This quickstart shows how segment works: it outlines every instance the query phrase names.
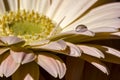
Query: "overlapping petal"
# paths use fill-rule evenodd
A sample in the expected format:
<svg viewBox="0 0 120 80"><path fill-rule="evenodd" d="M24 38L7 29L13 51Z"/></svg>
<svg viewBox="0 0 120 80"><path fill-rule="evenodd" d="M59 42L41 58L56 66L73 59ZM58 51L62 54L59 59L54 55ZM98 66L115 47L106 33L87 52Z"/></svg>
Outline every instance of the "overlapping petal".
<svg viewBox="0 0 120 80"><path fill-rule="evenodd" d="M77 57L81 56L82 50L77 46L71 43L67 43L68 47L69 47L69 51L68 55L70 56Z"/></svg>
<svg viewBox="0 0 120 80"><path fill-rule="evenodd" d="M26 63L33 62L31 61L35 60L36 56L32 51L25 49L18 47L20 48L12 48L10 51L10 53L16 63L24 64Z"/></svg>
<svg viewBox="0 0 120 80"><path fill-rule="evenodd" d="M64 74L65 76L66 71L66 67L64 62L58 57L52 54L45 52L41 52L38 56L38 58L37 63L50 74L55 77L58 77L58 75L60 79L63 78Z"/></svg>
<svg viewBox="0 0 120 80"><path fill-rule="evenodd" d="M84 54L90 55L98 58L104 58L105 57L103 53L99 50L96 48L88 46L82 45L78 45L81 50L82 50Z"/></svg>
<svg viewBox="0 0 120 80"><path fill-rule="evenodd" d="M112 63L120 64L120 51L111 47L100 45L93 45L93 44L91 45L98 49L104 53L105 57L100 59L101 60L106 61Z"/></svg>
<svg viewBox="0 0 120 80"><path fill-rule="evenodd" d="M30 43L29 45L23 44L26 42L25 41L17 37L13 36L8 36L0 37L0 76L3 77L3 76L8 77L14 74L12 77L13 80L39 80L39 65L55 78L59 77L61 79L63 78L66 72L66 66L64 62L59 58L57 53L64 55L81 58L92 64L103 72L109 75L109 71L104 63L103 64L100 60L109 62L114 63L120 64L120 51L113 48L106 46L89 44L89 45L86 44L90 41L100 40L111 39L120 39L120 7L119 8L120 3L112 3L92 9L91 11L87 10L98 0L74 0L76 1L70 0L18 0L5 0L7 1L0 0L0 19L1 17L1 13L3 16L6 11L15 11L15 13L18 9L19 11L24 10L28 12L31 11L39 13L48 17L52 20L55 27L55 29L53 29L53 33L58 27L60 27L62 31L59 33L46 38L48 40L39 41L35 43ZM36 63L37 61L38 65L33 61L37 58ZM1 25L0 23L0 27L4 24ZM6 52L11 52L9 53L11 54L7 53ZM0 22L1 23L1 19Z"/></svg>
<svg viewBox="0 0 120 80"><path fill-rule="evenodd" d="M0 71L1 73L0 74L4 75L5 77L9 77L10 76L19 68L20 64L15 62L11 55L7 56L1 63L0 67ZM4 57L4 56L3 55L3 57Z"/></svg>

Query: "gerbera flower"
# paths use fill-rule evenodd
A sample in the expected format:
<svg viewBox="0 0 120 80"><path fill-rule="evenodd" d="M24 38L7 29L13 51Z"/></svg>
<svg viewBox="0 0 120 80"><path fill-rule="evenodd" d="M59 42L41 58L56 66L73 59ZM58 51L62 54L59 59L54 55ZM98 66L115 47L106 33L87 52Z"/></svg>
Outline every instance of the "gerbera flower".
<svg viewBox="0 0 120 80"><path fill-rule="evenodd" d="M66 66L63 60L59 57L57 56L60 54L68 56L77 57L79 57L89 62L95 66L103 72L107 74L109 74L109 73L104 63L103 64L100 60L116 63L120 63L119 61L120 53L119 51L115 49L110 47L97 44L94 44L88 43L88 41L108 39L118 39L120 38L120 34L119 30L120 26L120 18L119 20L120 14L119 15L120 10L120 6L119 8L120 3L114 3L108 4L95 8L90 11L86 11L98 0L83 0L85 1L77 0L23 0L0 0L0 76L3 77L3 76L7 77L12 76L12 80L39 80L40 71L39 70L39 65L55 78L59 77L60 79L63 78L66 72Z"/></svg>

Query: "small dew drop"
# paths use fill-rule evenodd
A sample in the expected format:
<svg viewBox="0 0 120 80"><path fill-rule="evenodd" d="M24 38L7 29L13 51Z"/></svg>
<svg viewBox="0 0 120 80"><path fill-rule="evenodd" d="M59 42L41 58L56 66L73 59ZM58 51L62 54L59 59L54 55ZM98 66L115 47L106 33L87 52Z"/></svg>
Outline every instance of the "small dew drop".
<svg viewBox="0 0 120 80"><path fill-rule="evenodd" d="M75 29L76 32L84 32L88 30L87 27L87 26L80 24L82 25L78 25Z"/></svg>

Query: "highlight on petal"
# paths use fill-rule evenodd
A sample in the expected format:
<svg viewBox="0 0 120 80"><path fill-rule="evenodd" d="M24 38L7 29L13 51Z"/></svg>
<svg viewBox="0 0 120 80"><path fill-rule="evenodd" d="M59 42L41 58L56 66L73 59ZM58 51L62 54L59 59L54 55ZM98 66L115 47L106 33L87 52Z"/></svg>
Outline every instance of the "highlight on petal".
<svg viewBox="0 0 120 80"><path fill-rule="evenodd" d="M66 72L66 67L64 62L58 57L49 53L43 52L44 53L40 53L38 56L38 58L37 63L50 74L54 77L55 77L55 78L59 76L60 79L63 78Z"/></svg>
<svg viewBox="0 0 120 80"><path fill-rule="evenodd" d="M109 71L105 64L103 63L98 59L94 57L84 54L81 54L83 55L79 58L83 58L81 59L85 60L93 65L103 72L108 75L109 73Z"/></svg>
<svg viewBox="0 0 120 80"><path fill-rule="evenodd" d="M6 37L0 37L0 40L6 44L11 45L19 43L23 43L24 41L21 39L13 36L10 36Z"/></svg>
<svg viewBox="0 0 120 80"><path fill-rule="evenodd" d="M105 57L103 53L99 50L97 48L88 46L82 45L78 45L78 46L83 52L85 54L99 58L104 58Z"/></svg>
<svg viewBox="0 0 120 80"><path fill-rule="evenodd" d="M30 62L32 63L25 64L20 66L20 67L12 76L12 80L39 80L39 74L40 76L39 70L39 66L34 62Z"/></svg>
<svg viewBox="0 0 120 80"><path fill-rule="evenodd" d="M0 66L0 69L2 70L0 70L5 77L9 77L10 76L19 68L20 64L15 62L11 55L10 55L4 60L3 60Z"/></svg>
<svg viewBox="0 0 120 80"><path fill-rule="evenodd" d="M80 57L82 52L82 50L77 46L71 43L67 43L67 44L69 48L69 56Z"/></svg>
<svg viewBox="0 0 120 80"><path fill-rule="evenodd" d="M28 50L18 47L16 48L12 48L10 51L10 53L16 63L20 63L23 64L31 62L34 60L35 60L36 56L35 55L32 51Z"/></svg>

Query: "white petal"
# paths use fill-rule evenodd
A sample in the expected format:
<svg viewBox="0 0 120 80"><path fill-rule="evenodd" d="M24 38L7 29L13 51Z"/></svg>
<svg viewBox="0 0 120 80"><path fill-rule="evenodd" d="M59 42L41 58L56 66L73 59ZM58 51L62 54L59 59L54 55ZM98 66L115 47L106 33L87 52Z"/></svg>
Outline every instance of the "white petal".
<svg viewBox="0 0 120 80"><path fill-rule="evenodd" d="M98 0L86 0L82 1L78 0L80 1L76 1L76 5L71 4L74 6L73 9L72 9L69 11L68 12L65 17L65 18L61 24L60 25L62 28L66 26L79 17L89 8Z"/></svg>
<svg viewBox="0 0 120 80"><path fill-rule="evenodd" d="M70 49L69 55L72 56L76 57L80 57L82 52L80 48L77 46L71 43L67 43L67 44Z"/></svg>
<svg viewBox="0 0 120 80"><path fill-rule="evenodd" d="M86 23L83 23L79 20L75 22L69 26L62 30L65 32L66 31L74 30L76 27L77 26L82 24L86 26L87 28L91 30L95 28L104 27L109 27L120 28L120 19L116 18L112 18L114 19L104 19L96 20L92 22L88 23L84 22ZM93 19L94 19L94 18L93 17Z"/></svg>
<svg viewBox="0 0 120 80"><path fill-rule="evenodd" d="M87 27L90 29L92 29L100 27L109 27L120 28L120 19L118 18L115 18L111 19L103 19L105 20L101 19L103 20L98 20L88 23L85 24L89 26Z"/></svg>
<svg viewBox="0 0 120 80"><path fill-rule="evenodd" d="M113 48L105 46L102 47L107 48L107 51L106 52L115 56L120 57L120 51L117 50Z"/></svg>
<svg viewBox="0 0 120 80"><path fill-rule="evenodd" d="M54 15L59 7L59 6L62 2L64 0L52 0L52 3L46 15L50 18L54 17Z"/></svg>
<svg viewBox="0 0 120 80"><path fill-rule="evenodd" d="M103 53L99 50L96 48L83 45L78 45L81 50L82 50L84 54L90 55L98 58L104 58L105 57Z"/></svg>
<svg viewBox="0 0 120 80"><path fill-rule="evenodd" d="M20 9L23 10L25 9L26 11L30 11L34 10L34 8L36 5L36 0L20 0Z"/></svg>
<svg viewBox="0 0 120 80"><path fill-rule="evenodd" d="M69 30L74 30L76 26L80 25L81 24L88 26L88 28L89 30L89 26L91 28L95 28L93 26L89 25L89 24L96 25L95 27L98 27L96 24L100 24L99 25L100 28L101 26L100 25L104 25L102 27L110 27L108 26L113 27L117 27L115 26L120 27L119 25L120 25L119 19L118 21L116 18L120 17L120 13L119 15L120 11L120 6L119 8L120 3L112 3L110 4L106 4L106 5L98 7L92 10L87 14L81 18L79 19L75 22L70 25L66 28L65 27L66 31ZM102 7L102 9L99 10L99 8L101 8ZM86 23L90 23L88 24Z"/></svg>
<svg viewBox="0 0 120 80"><path fill-rule="evenodd" d="M47 11L50 6L50 0L38 0L36 5L34 6L36 6L36 10L34 10L45 15Z"/></svg>
<svg viewBox="0 0 120 80"><path fill-rule="evenodd" d="M3 1L4 0L0 0L0 14L6 13L5 12L5 7Z"/></svg>
<svg viewBox="0 0 120 80"><path fill-rule="evenodd" d="M113 27L97 27L99 28L95 28L90 31L92 31L96 33L97 32L115 32L119 30Z"/></svg>
<svg viewBox="0 0 120 80"><path fill-rule="evenodd" d="M119 15L120 11L120 6L119 8L120 3L110 3L112 4L107 4L103 6L98 7L92 10L86 15L82 18L81 17L81 22L84 23L86 23L97 20L98 19L104 19L102 20L107 19L120 17L120 13Z"/></svg>
<svg viewBox="0 0 120 80"><path fill-rule="evenodd" d="M91 2L88 1L90 0L83 0L85 1L79 0L74 0L76 1L70 0L64 0L62 4L60 6L56 14L55 13L55 17L52 19L58 23L64 18L66 18L66 21L68 21L67 19L68 17L70 21L72 19L73 20L77 17L81 15L85 10L86 12L86 8L87 10L90 6L91 5L93 4L91 3L93 0ZM62 24L62 27L65 27L65 25L63 26ZM71 13L73 13L72 17L71 14ZM69 24L68 22L66 23ZM94 0L95 1L97 0ZM84 6L85 5L87 6Z"/></svg>
<svg viewBox="0 0 120 80"><path fill-rule="evenodd" d="M50 74L56 78L58 75L60 79L63 78L64 74L65 76L66 71L66 67L63 61L58 57L54 55L50 54L42 53L44 54L39 54L38 57L38 64Z"/></svg>
<svg viewBox="0 0 120 80"><path fill-rule="evenodd" d="M7 0L9 4L10 10L13 11L17 11L18 9L18 0Z"/></svg>

